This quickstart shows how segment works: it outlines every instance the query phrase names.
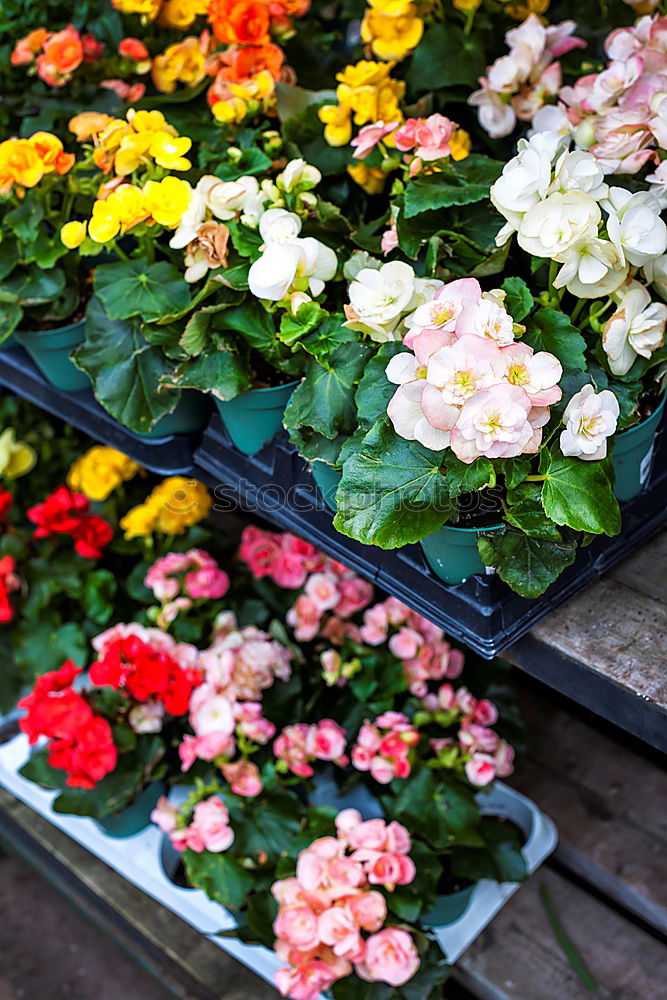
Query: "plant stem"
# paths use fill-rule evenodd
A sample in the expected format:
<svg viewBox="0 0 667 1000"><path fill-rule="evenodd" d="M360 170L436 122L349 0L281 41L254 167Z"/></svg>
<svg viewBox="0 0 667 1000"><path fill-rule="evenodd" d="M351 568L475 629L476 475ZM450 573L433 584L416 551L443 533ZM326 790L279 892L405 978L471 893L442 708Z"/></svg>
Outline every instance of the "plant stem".
<svg viewBox="0 0 667 1000"><path fill-rule="evenodd" d="M123 251L114 239L111 244L113 250L121 259L125 261L129 261L130 257Z"/></svg>
<svg viewBox="0 0 667 1000"><path fill-rule="evenodd" d="M536 482L542 482L546 481L547 476L538 474L533 474L526 477L525 481Z"/></svg>

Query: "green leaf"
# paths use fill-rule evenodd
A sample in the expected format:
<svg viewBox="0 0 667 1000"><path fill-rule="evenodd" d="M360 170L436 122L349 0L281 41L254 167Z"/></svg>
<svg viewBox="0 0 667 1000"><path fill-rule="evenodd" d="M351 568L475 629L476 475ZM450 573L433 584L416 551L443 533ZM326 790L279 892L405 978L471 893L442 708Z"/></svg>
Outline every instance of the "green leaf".
<svg viewBox="0 0 667 1000"><path fill-rule="evenodd" d="M557 526L545 516L545 512L541 500L541 488L539 484L533 483L524 483L516 489L508 491L506 515L509 523L532 536L558 542L562 540L562 536Z"/></svg>
<svg viewBox="0 0 667 1000"><path fill-rule="evenodd" d="M486 565L494 566L501 578L517 593L524 597L533 598L540 596L560 574L565 568L573 563L576 555L576 544L568 541L554 542L530 536L517 529L509 528L504 531L481 536L478 540L479 553Z"/></svg>
<svg viewBox="0 0 667 1000"><path fill-rule="evenodd" d="M295 429L304 425L333 440L339 433L352 433L356 422L353 402L354 388L362 374L366 361L371 353L371 347L354 343L341 345L331 356L331 369L325 368L314 360L309 363L304 380L296 387L285 411L284 422L287 429Z"/></svg>
<svg viewBox="0 0 667 1000"><path fill-rule="evenodd" d="M525 336L525 341L536 351L546 351L556 356L561 363L565 371L586 371L586 341L578 330L564 313L552 308L542 308L530 319Z"/></svg>
<svg viewBox="0 0 667 1000"><path fill-rule="evenodd" d="M65 273L59 268L44 270L34 265L30 265L27 269L17 269L7 278L0 283L0 302L16 302L24 306L42 305L50 302L57 298L64 290L66 281Z"/></svg>
<svg viewBox="0 0 667 1000"><path fill-rule="evenodd" d="M504 306L516 322L520 322L532 311L534 304L534 298L525 281L521 277L510 276L504 280L501 287L506 294Z"/></svg>
<svg viewBox="0 0 667 1000"><path fill-rule="evenodd" d="M239 222L231 220L228 225L233 246L242 257L246 257L254 259L259 256L263 240L258 230L251 229Z"/></svg>
<svg viewBox="0 0 667 1000"><path fill-rule="evenodd" d="M279 339L288 346L292 346L307 334L319 326L327 313L317 302L312 301L301 304L294 316L288 311L282 314L278 335Z"/></svg>
<svg viewBox="0 0 667 1000"><path fill-rule="evenodd" d="M26 763L19 769L19 773L28 780L50 790L63 788L66 778L65 772L54 768L48 763L48 749L44 748L32 752Z"/></svg>
<svg viewBox="0 0 667 1000"><path fill-rule="evenodd" d="M75 363L92 379L95 398L120 423L136 432L145 433L151 430L161 417L174 410L180 398L177 392L166 390L158 392L159 381L171 372L171 365L162 350L147 343L141 336L139 319L113 320L107 315L99 298L94 296L88 307L85 342L74 353Z"/></svg>
<svg viewBox="0 0 667 1000"><path fill-rule="evenodd" d="M482 848L458 847L452 852L452 872L459 877L477 881L483 878L491 879L497 882L519 882L525 879L527 873L525 860L521 851L521 846L517 831L509 825L491 817L483 817L481 824L481 833L485 843Z"/></svg>
<svg viewBox="0 0 667 1000"><path fill-rule="evenodd" d="M94 273L94 288L109 318L120 320L140 316L147 322L156 321L166 316L187 308L190 301L190 289L181 272L169 262L163 261L147 265L143 258L98 266Z"/></svg>
<svg viewBox="0 0 667 1000"><path fill-rule="evenodd" d="M475 35L466 35L461 28L449 21L445 24L437 23L428 29L413 56L408 76L408 85L411 90L421 93L447 87L462 86L468 90L477 86L478 78L484 73L487 61L483 49Z"/></svg>
<svg viewBox="0 0 667 1000"><path fill-rule="evenodd" d="M454 845L483 846L484 842L479 833L480 810L472 789L440 771L437 775L431 770L423 768L407 782L400 782L399 789L390 804L391 814L427 843L434 851L439 852Z"/></svg>
<svg viewBox="0 0 667 1000"><path fill-rule="evenodd" d="M252 380L249 366L235 351L222 344L212 346L196 357L186 360L174 371L163 376L160 385L177 389L195 389L201 392L210 393L213 397L222 401L231 399L252 387Z"/></svg>
<svg viewBox="0 0 667 1000"><path fill-rule="evenodd" d="M426 211L464 205L488 199L490 187L498 178L502 170L502 164L479 154L472 154L458 163L452 161L439 173L417 178L407 184L404 201L404 215L409 219Z"/></svg>
<svg viewBox="0 0 667 1000"><path fill-rule="evenodd" d="M554 453L549 455L542 492L542 504L547 515L557 524L567 525L575 530L599 534L616 535L621 529L620 509L613 492L613 472L610 458L599 461L587 461Z"/></svg>
<svg viewBox="0 0 667 1000"><path fill-rule="evenodd" d="M487 486L493 476L493 464L488 458L480 457L468 464L460 461L449 452L443 462L443 474L445 483L451 497L457 497L463 493L477 492Z"/></svg>
<svg viewBox="0 0 667 1000"><path fill-rule="evenodd" d="M216 166L213 174L224 181L234 181L243 176L265 174L271 166L272 161L264 152L256 147L252 147L244 150L240 158L233 162L223 162Z"/></svg>
<svg viewBox="0 0 667 1000"><path fill-rule="evenodd" d="M85 664L88 654L88 642L80 626L73 622L21 620L13 631L13 655L26 680L32 681L38 676L50 670L58 669L64 661L70 658L77 664Z"/></svg>
<svg viewBox="0 0 667 1000"><path fill-rule="evenodd" d="M65 256L68 252L57 235L52 238L41 229L33 241L26 246L23 259L27 263L36 263L40 268L51 269L59 259Z"/></svg>
<svg viewBox="0 0 667 1000"><path fill-rule="evenodd" d="M236 910L241 908L254 884L253 876L241 868L237 860L229 854L208 852L196 853L188 848L183 854L183 858L191 885L203 889L209 897L229 909Z"/></svg>
<svg viewBox="0 0 667 1000"><path fill-rule="evenodd" d="M113 573L109 570L101 568L90 572L85 579L83 587L82 600L82 607L88 617L97 624L103 625L110 620L114 607L114 599L116 592L116 579Z"/></svg>
<svg viewBox="0 0 667 1000"><path fill-rule="evenodd" d="M378 420L386 416L388 405L398 386L386 379L386 368L391 358L403 350L403 344L390 341L381 345L375 354L365 365L364 373L359 382L355 397L358 415L358 424L368 430Z"/></svg>
<svg viewBox="0 0 667 1000"><path fill-rule="evenodd" d="M41 204L32 197L28 197L4 216L4 220L17 237L24 243L30 244L37 237L40 223L44 217L44 212Z"/></svg>
<svg viewBox="0 0 667 1000"><path fill-rule="evenodd" d="M408 441L398 436L386 420L380 420L365 436L357 453L351 455L344 464L342 481L337 494L338 511L333 524L341 533L367 544L373 544L383 548L393 548L417 541L437 529L456 512L440 469L444 453L432 451L413 441Z"/></svg>
<svg viewBox="0 0 667 1000"><path fill-rule="evenodd" d="M19 325L23 316L23 309L15 302L8 303L0 302L0 343L4 342L13 332Z"/></svg>

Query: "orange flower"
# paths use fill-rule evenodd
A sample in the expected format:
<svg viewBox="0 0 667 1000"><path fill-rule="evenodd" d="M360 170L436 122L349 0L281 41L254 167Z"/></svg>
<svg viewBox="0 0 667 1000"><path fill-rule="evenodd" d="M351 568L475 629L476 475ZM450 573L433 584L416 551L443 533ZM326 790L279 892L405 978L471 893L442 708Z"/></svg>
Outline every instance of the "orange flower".
<svg viewBox="0 0 667 1000"><path fill-rule="evenodd" d="M284 54L281 48L276 45L270 43L262 46L233 46L224 51L220 59L221 67L217 75L217 79L236 83L244 82L255 77L260 71L267 70L276 81L280 79L284 58Z"/></svg>
<svg viewBox="0 0 667 1000"><path fill-rule="evenodd" d="M15 66L23 65L27 65L33 62L36 57L41 51L50 34L45 28L39 28L32 31L26 36L17 42L11 55L11 64Z"/></svg>
<svg viewBox="0 0 667 1000"><path fill-rule="evenodd" d="M69 130L74 134L79 142L83 142L92 138L95 138L114 120L113 117L105 113L90 111L83 112L75 116L69 121L68 126Z"/></svg>
<svg viewBox="0 0 667 1000"><path fill-rule="evenodd" d="M184 83L190 87L195 86L205 77L205 54L208 47L209 34L205 31L201 38L190 36L177 43L168 47L165 52L154 59L152 69L152 78L156 89L163 93L172 93L176 88L177 83Z"/></svg>
<svg viewBox="0 0 667 1000"><path fill-rule="evenodd" d="M209 18L216 38L225 44L264 45L270 41L270 15L268 5L258 0L211 0L209 8Z"/></svg>
<svg viewBox="0 0 667 1000"><path fill-rule="evenodd" d="M73 25L69 25L66 29L51 35L44 44L43 51L37 60L37 73L42 80L51 86L63 86L68 82L72 74L83 61L84 53L81 37Z"/></svg>
<svg viewBox="0 0 667 1000"><path fill-rule="evenodd" d="M126 37L121 40L118 47L118 51L121 56L136 62L140 62L150 58L148 50L142 41L136 38L130 37Z"/></svg>
<svg viewBox="0 0 667 1000"><path fill-rule="evenodd" d="M0 143L0 192L6 194L11 190L14 184L30 188L35 186L41 179L45 173L42 158L28 139L10 139Z"/></svg>
<svg viewBox="0 0 667 1000"><path fill-rule="evenodd" d="M75 161L75 156L64 152L63 145L60 139L48 132L36 132L28 140L41 158L45 173L54 172L64 174L70 170Z"/></svg>
<svg viewBox="0 0 667 1000"><path fill-rule="evenodd" d="M99 86L104 89L111 90L120 99L129 104L131 104L139 100L144 96L146 89L145 84L141 83L129 84L125 81L116 78L101 81Z"/></svg>

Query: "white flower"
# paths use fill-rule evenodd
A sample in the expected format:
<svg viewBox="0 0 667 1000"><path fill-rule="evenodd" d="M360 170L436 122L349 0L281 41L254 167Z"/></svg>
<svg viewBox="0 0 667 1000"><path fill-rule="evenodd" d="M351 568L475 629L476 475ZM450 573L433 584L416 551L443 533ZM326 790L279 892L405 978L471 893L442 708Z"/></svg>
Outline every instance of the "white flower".
<svg viewBox="0 0 667 1000"><path fill-rule="evenodd" d="M250 267L248 277L249 289L256 297L273 301L280 301L286 296L296 277L301 257L300 247L295 243L287 244L274 243L268 245L260 257Z"/></svg>
<svg viewBox="0 0 667 1000"><path fill-rule="evenodd" d="M503 245L520 224L525 213L545 197L551 181L553 159L559 147L560 138L552 133L538 133L529 140L520 140L518 144L519 153L507 163L500 178L493 184L490 190L491 201L496 208L508 221L496 238L497 245Z"/></svg>
<svg viewBox="0 0 667 1000"><path fill-rule="evenodd" d="M631 368L638 355L648 359L657 348L663 344L667 317L667 306L663 303L652 303L648 290L637 281L631 280L620 291L618 308L608 321L603 332L602 343L608 358L610 370L616 375L625 375Z"/></svg>
<svg viewBox="0 0 667 1000"><path fill-rule="evenodd" d="M225 733L230 734L234 732L235 722L230 702L228 698L221 694L214 694L202 699L200 698L190 713L190 721L198 737L214 733Z"/></svg>
<svg viewBox="0 0 667 1000"><path fill-rule="evenodd" d="M139 734L152 733L157 733L161 731L165 712L163 703L155 701L149 701L142 704L137 704L130 710L128 720L133 731Z"/></svg>
<svg viewBox="0 0 667 1000"><path fill-rule="evenodd" d="M651 186L651 191L656 198L662 209L667 208L667 161L662 161L653 173L647 175L645 179Z"/></svg>
<svg viewBox="0 0 667 1000"><path fill-rule="evenodd" d="M277 177L276 182L278 187L287 192L291 192L297 188L304 191L314 188L321 181L321 173L317 168L311 165L307 164L305 160L298 158L289 162L282 173Z"/></svg>
<svg viewBox="0 0 667 1000"><path fill-rule="evenodd" d="M281 208L272 208L263 213L259 222L259 232L265 244L276 243L281 243L292 241L298 237L302 227L302 223L300 217L294 213L289 212Z"/></svg>
<svg viewBox="0 0 667 1000"><path fill-rule="evenodd" d="M663 299L667 300L667 255L663 255L647 262L644 266L643 271L646 281L654 287L657 292Z"/></svg>
<svg viewBox="0 0 667 1000"><path fill-rule="evenodd" d="M634 194L624 188L610 187L608 201L603 202L603 206L608 213L607 230L610 238L622 252L629 263L641 267L653 258L661 256L667 249L667 228L660 217L660 203L650 191L641 191Z"/></svg>
<svg viewBox="0 0 667 1000"><path fill-rule="evenodd" d="M520 246L535 257L548 258L561 262L569 250L588 242L598 235L598 227L601 220L601 211L596 201L584 192L570 192L553 194L534 206L526 213L519 226L517 238Z"/></svg>
<svg viewBox="0 0 667 1000"><path fill-rule="evenodd" d="M404 314L412 309L415 292L415 273L411 266L404 262L393 261L382 265L379 269L363 268L349 287L350 304L345 306L347 321L344 325L349 328L367 334L374 340L380 342L401 339L401 334L394 335Z"/></svg>
<svg viewBox="0 0 667 1000"><path fill-rule="evenodd" d="M492 293L484 293L481 300L474 309L469 310L469 333L492 340L500 346L506 346L514 341L513 319L501 303L494 298Z"/></svg>
<svg viewBox="0 0 667 1000"><path fill-rule="evenodd" d="M170 241L169 245L176 249L182 249L195 239L200 225L205 219L206 215L208 194L213 186L220 183L218 178L210 175L206 175L200 179L192 192L190 203L183 216Z"/></svg>
<svg viewBox="0 0 667 1000"><path fill-rule="evenodd" d="M224 182L220 181L210 187L207 196L207 203L210 210L217 219L225 221L235 218L237 214L245 212L248 205L253 204L259 195L259 183L255 177L245 176L235 181Z"/></svg>
<svg viewBox="0 0 667 1000"><path fill-rule="evenodd" d="M563 454L568 457L578 457L586 461L603 459L607 453L607 438L615 433L620 410L618 402L613 392L606 390L596 394L593 385L587 384L572 397L563 415L563 421L566 425L560 436L560 444Z"/></svg>
<svg viewBox="0 0 667 1000"><path fill-rule="evenodd" d="M567 115L565 107L561 105L545 105L537 111L533 118L531 131L529 133L529 138L541 132L552 132L560 137L569 139L573 131L573 127Z"/></svg>
<svg viewBox="0 0 667 1000"><path fill-rule="evenodd" d="M501 138L511 134L517 122L516 114L511 104L503 100L503 95L489 88L488 81L483 77L481 81L482 87L469 96L467 103L478 109L478 116L480 124L491 138Z"/></svg>
<svg viewBox="0 0 667 1000"><path fill-rule="evenodd" d="M333 278L337 270L338 262L335 252L330 248L313 237L307 237L297 241L299 245L301 253L299 268L299 274L308 279L308 285L311 293L316 296L324 290L325 282Z"/></svg>
<svg viewBox="0 0 667 1000"><path fill-rule="evenodd" d="M594 237L587 241L569 250L562 258L562 266L554 280L554 287L559 288L565 286L571 293L579 298L594 298L610 294L616 290L627 277L628 265L624 264L622 255L616 246L607 240Z"/></svg>
<svg viewBox="0 0 667 1000"><path fill-rule="evenodd" d="M606 69L596 75L591 89L586 102L592 111L603 111L607 107L615 103L622 94L637 82L643 71L643 59L637 55L632 55L628 59L612 61Z"/></svg>
<svg viewBox="0 0 667 1000"><path fill-rule="evenodd" d="M597 201L607 197L610 189L604 180L604 173L595 157L591 154L580 150L570 152L565 150L556 163L553 182L550 188L550 193L558 191L565 192L569 191L586 193Z"/></svg>

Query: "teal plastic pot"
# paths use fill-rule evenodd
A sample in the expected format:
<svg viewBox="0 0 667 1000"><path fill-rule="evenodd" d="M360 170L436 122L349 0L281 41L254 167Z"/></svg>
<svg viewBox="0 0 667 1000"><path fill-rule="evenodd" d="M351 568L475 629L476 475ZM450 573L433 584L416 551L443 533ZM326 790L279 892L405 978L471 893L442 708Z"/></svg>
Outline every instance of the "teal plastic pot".
<svg viewBox="0 0 667 1000"><path fill-rule="evenodd" d="M69 355L84 339L85 322L84 320L56 329L44 331L30 331L16 330L14 335L19 344L23 347L48 381L57 388L66 392L75 392L90 388L90 380L86 374L78 369L70 359Z"/></svg>
<svg viewBox="0 0 667 1000"><path fill-rule="evenodd" d="M342 470L334 468L323 462L314 462L311 467L312 474L320 493L328 508L334 512L337 510L335 498L337 490L342 478Z"/></svg>
<svg viewBox="0 0 667 1000"><path fill-rule="evenodd" d="M111 814L97 821L98 826L109 836L117 838L124 838L132 836L140 832L150 824L150 815L157 803L159 798L166 793L166 787L163 782L153 782L145 787L138 797L127 807L118 813Z"/></svg>
<svg viewBox="0 0 667 1000"><path fill-rule="evenodd" d="M444 927L460 919L469 907L475 887L474 883L464 889L445 895L437 897L434 907L426 914L420 917L420 922L427 927Z"/></svg>
<svg viewBox="0 0 667 1000"><path fill-rule="evenodd" d="M12 334L1 343L0 344L0 351L7 349L12 348L17 346L18 342L13 332Z"/></svg>
<svg viewBox="0 0 667 1000"><path fill-rule="evenodd" d="M487 568L480 557L477 545L478 536L485 532L501 530L502 525L497 525L486 528L461 528L456 526L446 525L434 533L421 540L421 548L432 571L444 582L450 585L460 584L473 575L486 573Z"/></svg>
<svg viewBox="0 0 667 1000"><path fill-rule="evenodd" d="M215 401L230 438L237 449L245 454L254 455L280 431L285 408L298 381L294 381L282 386L264 389L252 389L228 401Z"/></svg>
<svg viewBox="0 0 667 1000"><path fill-rule="evenodd" d="M655 436L665 411L665 397L649 418L636 426L621 432L615 437L612 458L615 474L615 485L614 492L617 499L621 501L628 501L637 496L648 482L650 477L652 468Z"/></svg>
<svg viewBox="0 0 667 1000"><path fill-rule="evenodd" d="M202 429L208 421L210 409L208 397L204 394L193 390L184 390L178 403L173 412L164 416L150 432L138 435L149 439L174 434L192 434Z"/></svg>

